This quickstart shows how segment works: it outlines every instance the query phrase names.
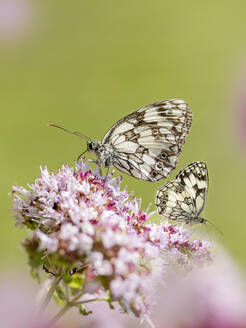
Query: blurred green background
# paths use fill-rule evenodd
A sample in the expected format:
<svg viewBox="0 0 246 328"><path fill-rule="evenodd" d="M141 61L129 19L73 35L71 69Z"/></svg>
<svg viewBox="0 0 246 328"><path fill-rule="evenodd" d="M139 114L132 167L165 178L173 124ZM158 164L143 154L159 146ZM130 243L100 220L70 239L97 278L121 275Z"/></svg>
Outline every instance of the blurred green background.
<svg viewBox="0 0 246 328"><path fill-rule="evenodd" d="M214 222L225 234L220 239L241 264L246 266L245 249L246 226L245 213L245 150L240 142L237 132L239 113L237 106L237 79L245 67L246 59L245 19L246 3L242 1L160 1L135 0L115 1L93 1L65 0L28 2L24 1L14 1L0 27L0 52L1 154L1 222L0 252L3 268L26 267L26 257L19 244L25 233L15 226L10 213L11 199L8 193L15 182L24 186L40 174L39 166L47 164L49 169L57 169L62 162L72 165L78 155L85 147L83 140L48 127L47 122L57 123L71 130L78 130L96 140L100 140L114 122L141 106L165 99L180 98L188 102L194 113L194 122L176 170L169 178L174 178L178 171L193 161L200 160L207 162L210 176L210 187L204 216ZM137 180L124 175L124 182L142 198L144 206L154 201L156 190L168 179L153 184Z"/></svg>

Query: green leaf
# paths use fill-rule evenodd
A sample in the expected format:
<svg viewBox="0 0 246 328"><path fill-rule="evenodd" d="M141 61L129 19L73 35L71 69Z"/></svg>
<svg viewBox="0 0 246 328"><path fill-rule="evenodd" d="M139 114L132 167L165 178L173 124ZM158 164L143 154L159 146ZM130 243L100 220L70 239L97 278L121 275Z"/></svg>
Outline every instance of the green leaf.
<svg viewBox="0 0 246 328"><path fill-rule="evenodd" d="M107 300L107 301L109 305L110 309L114 310L115 308L115 306L113 305L111 300Z"/></svg>
<svg viewBox="0 0 246 328"><path fill-rule="evenodd" d="M39 274L39 270L37 268L33 268L33 266L30 271L32 278L38 282L39 284L41 281L40 276Z"/></svg>
<svg viewBox="0 0 246 328"><path fill-rule="evenodd" d="M110 292L108 291L107 290L106 295L107 299L104 300L109 304L110 309L115 309L115 306L112 304L113 300L111 298Z"/></svg>
<svg viewBox="0 0 246 328"><path fill-rule="evenodd" d="M72 281L72 277L70 273L68 272L71 270L67 270L62 274L62 278L64 282L64 283L68 284Z"/></svg>
<svg viewBox="0 0 246 328"><path fill-rule="evenodd" d="M31 240L25 239L23 243L22 244L24 247L29 257L29 264L31 267L32 268L36 268L40 267L43 263L43 261L44 251L39 251L38 248L39 245L37 241L35 240Z"/></svg>
<svg viewBox="0 0 246 328"><path fill-rule="evenodd" d="M93 313L92 311L87 311L84 305L80 305L79 307L79 311L81 315L87 316Z"/></svg>
<svg viewBox="0 0 246 328"><path fill-rule="evenodd" d="M108 290L109 288L109 284L110 280L109 277L105 276L99 276L98 279L101 283L105 290Z"/></svg>
<svg viewBox="0 0 246 328"><path fill-rule="evenodd" d="M80 290L83 285L84 281L84 277L80 274L79 273L75 273L72 277L71 275L71 280L68 285L69 285L70 288L76 290Z"/></svg>
<svg viewBox="0 0 246 328"><path fill-rule="evenodd" d="M65 294L60 286L59 285L56 289L55 294L54 292L54 297L57 303L63 306L64 305L65 305L67 298L66 300L66 296Z"/></svg>
<svg viewBox="0 0 246 328"><path fill-rule="evenodd" d="M25 224L27 228L31 230L35 230L38 224L38 223L34 221L29 218L25 217Z"/></svg>

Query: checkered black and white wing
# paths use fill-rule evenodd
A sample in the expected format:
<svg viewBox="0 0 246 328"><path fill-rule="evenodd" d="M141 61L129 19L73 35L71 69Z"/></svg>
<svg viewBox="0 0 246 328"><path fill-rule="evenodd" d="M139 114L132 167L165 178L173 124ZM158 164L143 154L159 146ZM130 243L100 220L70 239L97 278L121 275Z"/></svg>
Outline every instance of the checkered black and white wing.
<svg viewBox="0 0 246 328"><path fill-rule="evenodd" d="M190 222L191 218L195 217L196 213L196 208L194 200L188 191L182 183L175 180L169 182L160 188L157 193L156 198L156 205L158 213L168 219L174 220L180 222Z"/></svg>
<svg viewBox="0 0 246 328"><path fill-rule="evenodd" d="M169 182L159 189L156 196L156 206L159 214L167 218L181 222L187 222L198 221L199 216L203 209L205 204L208 188L208 171L205 162L194 162L178 173L175 180Z"/></svg>
<svg viewBox="0 0 246 328"><path fill-rule="evenodd" d="M184 169L176 176L176 180L181 182L189 192L191 196L194 200L196 209L196 216L199 216L202 211L204 207L207 195L209 182L207 166L204 162L193 162Z"/></svg>
<svg viewBox="0 0 246 328"><path fill-rule="evenodd" d="M119 170L136 178L151 181L157 181L168 176L172 170L176 167L178 158L185 142L185 137L189 132L192 122L192 113L185 101L173 99L172 100L162 101L143 107L115 123L102 140L102 144L109 145L113 152L114 156L113 165Z"/></svg>

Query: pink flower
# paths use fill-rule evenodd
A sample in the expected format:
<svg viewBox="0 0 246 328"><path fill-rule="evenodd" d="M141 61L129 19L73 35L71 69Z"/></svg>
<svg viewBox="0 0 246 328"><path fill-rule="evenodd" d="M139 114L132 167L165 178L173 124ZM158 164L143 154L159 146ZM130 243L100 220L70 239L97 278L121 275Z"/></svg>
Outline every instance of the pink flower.
<svg viewBox="0 0 246 328"><path fill-rule="evenodd" d="M10 39L15 38L29 32L28 30L31 27L34 14L34 9L31 1L25 0L0 0L0 39Z"/></svg>
<svg viewBox="0 0 246 328"><path fill-rule="evenodd" d="M162 290L158 300L156 300L157 307L152 314L152 319L156 327L177 328L246 328L246 288L245 279L239 270L228 256L223 252L220 251L216 260L212 265L206 267L193 269L189 274L185 276L170 270L166 283L166 288Z"/></svg>
<svg viewBox="0 0 246 328"><path fill-rule="evenodd" d="M245 278L229 257L223 252L219 251L218 259L212 264L206 267L200 268L196 268L187 274L179 273L171 267L168 268L165 284L159 291L156 297L154 309L150 316L155 328L246 328L246 283ZM96 328L109 328L113 327L126 328L134 328L138 326L138 322L132 318L127 317L120 313L113 313L104 303L88 305L88 309L93 311L94 315L83 320L83 328L88 328L92 326ZM141 327L145 328L149 328L150 326L146 320Z"/></svg>
<svg viewBox="0 0 246 328"><path fill-rule="evenodd" d="M100 302L101 303L97 303L88 305L88 309L93 311L93 315L87 317L82 319L82 327L85 328L134 328L138 327L139 323L137 321L121 312L120 311L119 306L115 309L119 311L113 311L109 308L107 304Z"/></svg>
<svg viewBox="0 0 246 328"><path fill-rule="evenodd" d="M14 187L12 191L13 195L13 208L16 213L14 217L18 225L28 227L33 231L30 237L25 240L24 245L30 257L37 259L33 264L36 269L48 264L45 259L47 255L51 261L59 262L68 270L75 269L81 277L85 287L93 293L106 293L110 295L112 301L118 301L126 312L132 312L137 316L141 316L149 312L151 300L158 286L163 280L167 265L174 263L191 267L196 263L202 264L213 259L208 248L203 241L190 241L190 235L186 230L167 223L159 225L146 223L150 214L140 209L141 203L128 193L126 189L120 190L121 179L110 174L106 179L91 170L86 161L80 161L76 170L65 165L57 172L48 173L47 168L41 170L41 177L26 189L22 187Z"/></svg>

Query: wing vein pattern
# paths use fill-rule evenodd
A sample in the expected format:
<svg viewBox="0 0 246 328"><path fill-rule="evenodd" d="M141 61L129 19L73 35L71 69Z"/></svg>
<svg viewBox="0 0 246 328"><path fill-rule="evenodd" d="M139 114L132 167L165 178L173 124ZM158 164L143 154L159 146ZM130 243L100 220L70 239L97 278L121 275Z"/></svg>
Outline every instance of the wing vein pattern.
<svg viewBox="0 0 246 328"><path fill-rule="evenodd" d="M136 178L151 181L157 181L168 176L176 167L178 158L181 152L192 123L192 113L187 103L182 100L173 99L155 103L141 108L115 123L102 140L102 145L109 146L113 153L113 160L112 164L119 170Z"/></svg>
<svg viewBox="0 0 246 328"><path fill-rule="evenodd" d="M158 191L156 197L156 206L159 214L166 218L180 222L184 222L188 223L194 221L199 221L199 217L204 207L208 190L208 171L205 162L194 162L178 173L175 180L169 182L161 187Z"/></svg>

